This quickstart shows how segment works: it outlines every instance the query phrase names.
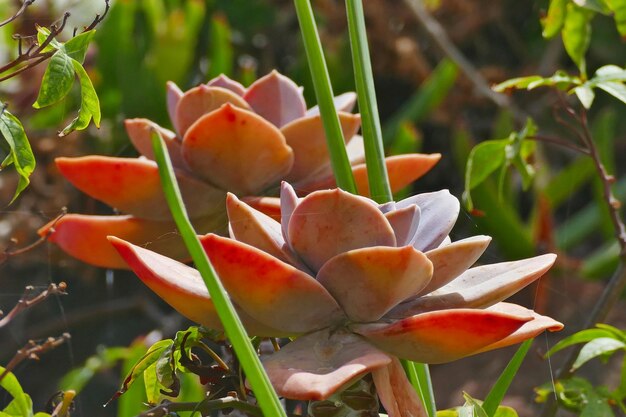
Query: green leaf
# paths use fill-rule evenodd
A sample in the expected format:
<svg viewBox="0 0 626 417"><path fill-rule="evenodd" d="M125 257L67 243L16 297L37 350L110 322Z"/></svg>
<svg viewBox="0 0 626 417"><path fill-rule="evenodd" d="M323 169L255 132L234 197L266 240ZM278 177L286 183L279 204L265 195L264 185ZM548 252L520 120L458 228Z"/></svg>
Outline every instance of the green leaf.
<svg viewBox="0 0 626 417"><path fill-rule="evenodd" d="M23 394L23 398L19 399L15 398L1 411L12 417L28 417L33 415L33 405L31 397L27 394ZM29 411L28 414L24 414L24 404Z"/></svg>
<svg viewBox="0 0 626 417"><path fill-rule="evenodd" d="M209 51L210 56L209 79L222 74L230 75L233 71L233 58L234 52L231 42L232 34L225 15L217 14L211 20L211 39Z"/></svg>
<svg viewBox="0 0 626 417"><path fill-rule="evenodd" d="M597 83L597 87L603 90L616 98L626 104L626 87L623 83L607 81Z"/></svg>
<svg viewBox="0 0 626 417"><path fill-rule="evenodd" d="M588 10L608 15L610 12L606 0L573 0L574 3L579 6Z"/></svg>
<svg viewBox="0 0 626 417"><path fill-rule="evenodd" d="M500 406L496 411L494 417L518 417L518 414L513 408L504 406Z"/></svg>
<svg viewBox="0 0 626 417"><path fill-rule="evenodd" d="M82 64L84 61L85 57L88 47L94 36L96 31L91 29L90 31L84 32L74 37L68 41L64 45L65 51L69 57L77 61Z"/></svg>
<svg viewBox="0 0 626 417"><path fill-rule="evenodd" d="M567 6L567 12L562 32L562 36L565 48L568 54L577 66L584 77L586 73L585 55L590 43L591 35L591 30L590 21L593 13L570 2Z"/></svg>
<svg viewBox="0 0 626 417"><path fill-rule="evenodd" d="M34 156L22 124L17 118L4 108L4 110L0 110L0 133L8 145L9 149L9 153L5 160L2 164L2 168L11 163L14 165L17 172L20 177L17 188L11 201L12 203L28 185L30 176L34 170L36 164Z"/></svg>
<svg viewBox="0 0 626 417"><path fill-rule="evenodd" d="M547 39L554 37L561 29L565 20L567 0L550 0L550 2L547 14L541 21L543 27L542 36Z"/></svg>
<svg viewBox="0 0 626 417"><path fill-rule="evenodd" d="M346 6L350 41L358 99L359 109L362 119L362 130L366 159L366 165L371 198L380 203L385 203L393 200L385 161L382 132L379 115L369 50L365 25L365 19L362 0L346 0Z"/></svg>
<svg viewBox="0 0 626 417"><path fill-rule="evenodd" d="M0 386L5 390L13 397L11 409L20 412L16 415L27 417L33 415L32 406L32 402L27 394L25 394L18 380L12 372L8 372L0 382ZM5 368L0 366L0 374L5 373Z"/></svg>
<svg viewBox="0 0 626 417"><path fill-rule="evenodd" d="M66 97L72 86L74 79L75 72L72 64L72 60L63 49L59 49L52 56L44 74L38 96L36 101L32 106L37 109L54 104Z"/></svg>
<svg viewBox="0 0 626 417"><path fill-rule="evenodd" d="M626 0L605 0L608 7L613 13L616 24L617 29L622 38L626 38Z"/></svg>
<svg viewBox="0 0 626 417"><path fill-rule="evenodd" d="M37 33L37 41L39 45L43 44L49 36L51 32L48 28L43 27L36 25ZM60 49L63 45L55 39L52 39L50 43L41 51L44 52L48 52L54 50Z"/></svg>
<svg viewBox="0 0 626 417"><path fill-rule="evenodd" d="M467 407L471 408L471 413L472 414L468 413L468 417L489 417L487 413L483 408L481 404L475 399L471 397L468 393L464 392L463 396L466 402L463 408ZM459 416L463 415L461 412Z"/></svg>
<svg viewBox="0 0 626 417"><path fill-rule="evenodd" d="M507 365L498 379L489 392L482 405L488 417L494 417L499 415L497 412L501 403L513 380L520 368L522 363L526 356L532 344L533 339L530 339L523 342Z"/></svg>
<svg viewBox="0 0 626 417"><path fill-rule="evenodd" d="M593 85L599 82L608 81L626 81L626 69L620 67L615 65L605 65L605 66L598 68L593 78L588 82Z"/></svg>
<svg viewBox="0 0 626 417"><path fill-rule="evenodd" d="M590 360L599 356L609 355L620 349L624 349L626 345L624 342L615 339L611 337L601 337L593 340L586 344L581 350L575 362L572 366L572 371L577 369Z"/></svg>
<svg viewBox="0 0 626 417"><path fill-rule="evenodd" d="M158 404L161 394L160 390L161 388L157 375L157 363L155 362L145 369L143 373L144 384L147 400L151 404Z"/></svg>
<svg viewBox="0 0 626 417"><path fill-rule="evenodd" d="M407 375L409 380L415 389L426 409L428 416L433 417L436 413L436 405L433 388L428 365L420 363L413 362L406 360L401 360L401 362Z"/></svg>
<svg viewBox="0 0 626 417"><path fill-rule="evenodd" d="M576 88L575 87L574 92L582 104L586 109L590 109L591 106L594 100L595 96L594 92L592 88L589 84L586 83Z"/></svg>
<svg viewBox="0 0 626 417"><path fill-rule="evenodd" d="M92 118L93 118L95 126L99 128L101 117L99 99L91 81L87 73L80 62L72 59L71 61L77 75L78 75L81 87L81 105L78 116L66 127L61 131L60 136L64 136L75 130L83 130L88 126Z"/></svg>
<svg viewBox="0 0 626 417"><path fill-rule="evenodd" d="M575 344L585 343L593 340L599 338L611 337L611 332L605 329L593 328L595 329L589 329L583 330L565 338L560 341L548 351L545 355L545 357L549 357L555 353Z"/></svg>
<svg viewBox="0 0 626 417"><path fill-rule="evenodd" d="M228 295L211 264L202 246L185 210L180 190L176 181L172 164L164 142L157 131L153 131L152 136L152 142L164 193L173 217L196 267L201 275L213 302L221 322L252 388L264 415L275 417L286 417L286 414L253 347Z"/></svg>
<svg viewBox="0 0 626 417"><path fill-rule="evenodd" d="M110 402L114 400L126 392L131 385L141 376L143 376L145 370L157 362L163 353L169 349L173 342L170 338L154 343L148 350L132 367L126 376L120 389L109 401Z"/></svg>
<svg viewBox="0 0 626 417"><path fill-rule="evenodd" d="M506 159L505 150L507 144L507 140L489 140L480 143L472 149L467 160L465 176L465 196L470 210L474 207L470 196L471 190L486 180L487 177L494 172L504 164Z"/></svg>
<svg viewBox="0 0 626 417"><path fill-rule="evenodd" d="M497 92L504 92L508 90L515 89L527 89L529 85L546 79L542 77L537 75L528 76L515 78L507 80L492 87L493 90Z"/></svg>

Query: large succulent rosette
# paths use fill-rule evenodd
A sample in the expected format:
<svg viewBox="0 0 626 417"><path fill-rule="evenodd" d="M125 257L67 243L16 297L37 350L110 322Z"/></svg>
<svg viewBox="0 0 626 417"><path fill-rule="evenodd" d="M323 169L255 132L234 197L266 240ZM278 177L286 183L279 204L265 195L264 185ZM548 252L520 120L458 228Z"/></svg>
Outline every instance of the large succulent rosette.
<svg viewBox="0 0 626 417"><path fill-rule="evenodd" d="M201 238L205 250L240 314L250 335L296 338L279 351L264 358L264 365L277 392L288 398L307 400L325 399L371 371L380 399L390 416L425 416L421 403L405 377L398 358L425 363L441 363L520 342L547 330L561 330L561 323L518 305L502 301L546 273L555 261L555 255L549 254L518 261L472 267L491 241L486 235L452 242L449 235L459 212L459 201L446 191L416 195L399 202L380 205L367 198L353 195L338 189L314 192L299 199L292 187L284 183L281 192L281 218L279 222L248 205L230 193L226 199L231 240L211 233ZM186 317L211 328L220 326L214 307L201 278L195 269L119 239L110 238L117 250L145 284Z"/></svg>
<svg viewBox="0 0 626 417"><path fill-rule="evenodd" d="M198 233L225 232L227 221L224 204L227 191L233 192L270 215L279 215L278 199L258 197L277 195L280 181L286 179L305 192L334 186L323 126L317 107L307 110L301 88L285 76L274 71L246 88L224 75L183 93L174 83L167 83L168 110L175 131L163 128L146 119L126 120L126 129L133 145L143 157L137 158L119 158L94 155L76 158L57 158L56 163L61 173L75 186L92 197L113 207L123 214L114 216L66 215L61 220L45 226L39 231L74 257L98 266L119 268L127 266L106 241L106 235L114 235L177 259L186 258L186 252L177 234L161 189L157 166L153 159L151 132L156 129L165 139L188 212ZM368 188L362 138L356 134L360 126L360 116L351 113L356 97L354 93L346 93L335 98L340 121L359 191L367 194ZM438 161L439 155L410 154L386 158L392 189L400 189L424 174Z"/></svg>

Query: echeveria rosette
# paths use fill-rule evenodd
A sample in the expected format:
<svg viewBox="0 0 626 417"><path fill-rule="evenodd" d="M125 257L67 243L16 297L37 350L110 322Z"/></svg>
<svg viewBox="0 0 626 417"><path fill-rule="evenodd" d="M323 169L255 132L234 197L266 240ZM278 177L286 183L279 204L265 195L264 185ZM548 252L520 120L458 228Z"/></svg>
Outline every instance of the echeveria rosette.
<svg viewBox="0 0 626 417"><path fill-rule="evenodd" d="M156 129L166 141L188 212L198 233L225 233L227 222L224 204L227 192L232 192L267 213L278 217L280 209L277 196L280 180L290 181L300 190L308 192L334 186L323 126L317 107L307 110L302 91L293 81L274 71L245 88L237 82L222 76L184 92L171 82L167 84L167 104L174 131L166 129L146 119L131 119L126 121L126 129L133 145L143 157L137 158L118 158L92 155L78 158L57 158L56 164L62 174L78 189L124 213L116 216L67 215L55 223L51 234L51 223L41 229L40 233L75 257L98 266L119 268L127 266L106 241L106 235L114 235L177 259L186 259L186 252L179 239L162 192L157 166L153 159L151 132ZM360 126L360 116L351 113L356 97L355 93L346 93L334 99L360 193L368 193L362 138L356 134ZM386 158L392 189L402 188L428 171L439 160L439 155L408 154Z"/></svg>
<svg viewBox="0 0 626 417"><path fill-rule="evenodd" d="M297 337L281 350L264 358L264 365L278 393L289 398L305 400L323 400L371 371L380 399L390 416L425 416L424 410L403 372L398 358L427 363L449 362L469 355L521 342L546 330L559 331L563 324L521 306L502 301L544 274L554 262L556 255L549 254L518 261L472 267L489 244L490 238L483 235L451 243L449 235L459 212L459 201L446 191L416 195L400 202L380 205L367 198L353 195L338 189L314 192L303 198L298 197L291 186L284 182L281 192L281 223L228 194L227 201L231 239L210 234L201 238L204 248L251 335ZM211 328L219 325L212 303L196 270L165 257L115 238L110 240L130 266L147 285L185 316Z"/></svg>

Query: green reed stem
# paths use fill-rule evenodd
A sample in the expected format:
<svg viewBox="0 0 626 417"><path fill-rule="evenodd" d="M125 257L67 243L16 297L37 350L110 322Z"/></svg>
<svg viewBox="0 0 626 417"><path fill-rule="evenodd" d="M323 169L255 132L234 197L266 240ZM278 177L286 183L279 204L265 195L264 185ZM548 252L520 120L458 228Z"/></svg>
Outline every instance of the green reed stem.
<svg viewBox="0 0 626 417"><path fill-rule="evenodd" d="M164 192L173 217L191 256L205 283L226 333L245 372L263 413L267 417L287 417L280 401L269 380L230 299L227 294L200 243L186 212L170 158L163 140L157 131L152 131L152 142Z"/></svg>
<svg viewBox="0 0 626 417"><path fill-rule="evenodd" d="M362 132L364 140L367 172L371 198L380 203L389 202L393 199L385 162L382 131L379 116L366 31L362 0L346 0L346 7L350 40L359 108L362 118Z"/></svg>
<svg viewBox="0 0 626 417"><path fill-rule="evenodd" d="M436 417L436 405L429 368L427 364L418 363L405 360L401 360L401 362L407 375L409 380L422 400L429 417Z"/></svg>
<svg viewBox="0 0 626 417"><path fill-rule="evenodd" d="M294 3L300 26L306 54L325 131L332 167L338 187L346 191L356 194L357 190L345 146L345 142L338 115L334 103L331 83L315 22L312 8L309 0L294 0Z"/></svg>

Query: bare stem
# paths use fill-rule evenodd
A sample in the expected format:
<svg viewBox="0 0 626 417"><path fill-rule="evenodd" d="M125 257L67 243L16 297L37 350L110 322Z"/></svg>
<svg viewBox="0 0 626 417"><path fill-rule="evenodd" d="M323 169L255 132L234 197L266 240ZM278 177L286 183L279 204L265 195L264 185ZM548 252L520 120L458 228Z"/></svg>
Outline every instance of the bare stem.
<svg viewBox="0 0 626 417"><path fill-rule="evenodd" d="M48 228L47 232L36 241L24 247L18 249L10 250L10 247L7 247L0 255L0 264L4 263L4 262L11 257L22 254L31 250L32 250L46 241L50 235L54 232L54 227L58 222L66 213L66 209L64 208L61 214L55 218L50 228Z"/></svg>
<svg viewBox="0 0 626 417"><path fill-rule="evenodd" d="M34 287L30 286L27 286L22 296L18 302L7 315L0 319L0 328L2 328L9 324L14 318L24 311L40 303L52 295L66 295L67 285L63 282L57 284L53 283L49 284L48 288L33 297Z"/></svg>
<svg viewBox="0 0 626 417"><path fill-rule="evenodd" d="M12 16L5 20L1 22L0 23L0 27L2 27L10 23L15 20L23 14L29 6L33 4L35 0L25 0L19 10Z"/></svg>
<svg viewBox="0 0 626 417"><path fill-rule="evenodd" d="M561 138L557 137L542 135L533 135L535 136L526 137L525 139L541 142L554 144L574 151L586 155L590 155L590 151L586 148L572 143L568 141Z"/></svg>
<svg viewBox="0 0 626 417"><path fill-rule="evenodd" d="M19 364L26 359L39 360L40 356L50 350L54 349L70 339L69 333L65 333L56 338L52 337L47 338L44 342L38 342L31 340L27 342L23 348L19 349L6 366L4 371L0 375L0 381Z"/></svg>

